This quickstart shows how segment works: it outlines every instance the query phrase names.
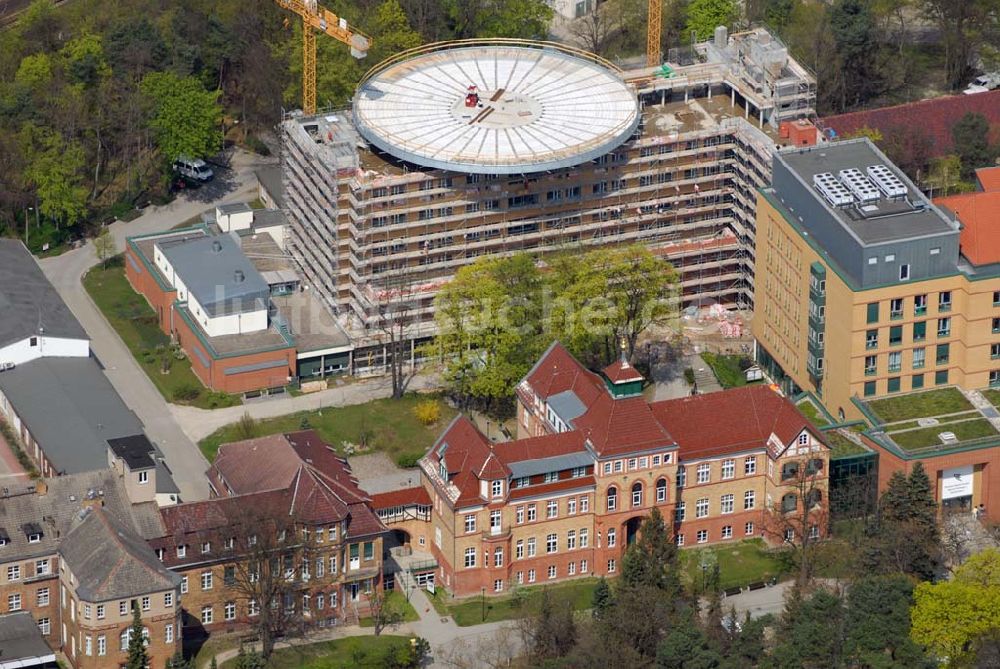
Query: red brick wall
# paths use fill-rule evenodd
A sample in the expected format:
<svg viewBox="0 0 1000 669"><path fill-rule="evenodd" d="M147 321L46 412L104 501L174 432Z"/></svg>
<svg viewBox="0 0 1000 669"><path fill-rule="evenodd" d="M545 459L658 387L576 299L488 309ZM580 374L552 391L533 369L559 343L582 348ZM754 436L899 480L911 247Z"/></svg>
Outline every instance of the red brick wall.
<svg viewBox="0 0 1000 669"><path fill-rule="evenodd" d="M125 269L126 277L134 290L145 297L147 301L156 313L161 330L166 334L170 335L171 307L176 297L176 291L172 289L163 290L131 246L127 246L125 253Z"/></svg>

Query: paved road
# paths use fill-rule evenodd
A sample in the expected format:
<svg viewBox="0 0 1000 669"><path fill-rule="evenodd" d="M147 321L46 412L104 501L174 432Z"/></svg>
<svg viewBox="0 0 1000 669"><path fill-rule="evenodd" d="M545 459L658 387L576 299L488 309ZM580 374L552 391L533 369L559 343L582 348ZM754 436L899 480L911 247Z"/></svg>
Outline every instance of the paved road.
<svg viewBox="0 0 1000 669"><path fill-rule="evenodd" d="M197 447L187 436L174 419L165 400L133 358L129 351L93 303L82 286L81 279L87 270L98 262L92 243L58 256L42 259L39 265L91 338L91 348L97 358L104 366L108 377L126 403L142 421L150 438L160 446L185 502L208 498L208 486L204 474L207 464ZM166 230L211 208L217 203L249 198L250 191L256 188L253 170L260 164L245 154L237 153L233 161L233 169L224 171L216 182L205 188L189 192L164 207L151 207L144 215L133 221L113 223L110 227L118 248L122 250L126 236Z"/></svg>

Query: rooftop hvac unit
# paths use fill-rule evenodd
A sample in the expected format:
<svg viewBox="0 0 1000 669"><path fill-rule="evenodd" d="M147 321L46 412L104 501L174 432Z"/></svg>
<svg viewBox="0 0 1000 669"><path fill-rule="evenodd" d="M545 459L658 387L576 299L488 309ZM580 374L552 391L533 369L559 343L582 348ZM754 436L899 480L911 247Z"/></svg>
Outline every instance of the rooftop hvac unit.
<svg viewBox="0 0 1000 669"><path fill-rule="evenodd" d="M880 197L879 191L871 181L859 170L855 168L847 168L839 171L839 176L841 181L860 203L864 204L877 201Z"/></svg>
<svg viewBox="0 0 1000 669"><path fill-rule="evenodd" d="M877 186L880 191L888 198L904 198L907 194L907 189L903 182L884 164L877 164L866 167L866 170L869 177Z"/></svg>
<svg viewBox="0 0 1000 669"><path fill-rule="evenodd" d="M835 207L847 206L853 203L854 198L845 186L831 173L820 173L813 176L813 181L814 185L831 205Z"/></svg>

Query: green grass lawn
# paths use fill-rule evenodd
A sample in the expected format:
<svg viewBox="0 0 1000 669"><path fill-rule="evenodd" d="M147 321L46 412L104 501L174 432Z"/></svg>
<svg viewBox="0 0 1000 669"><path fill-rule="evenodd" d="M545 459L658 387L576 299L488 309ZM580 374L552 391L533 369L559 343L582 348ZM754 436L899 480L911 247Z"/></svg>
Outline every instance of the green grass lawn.
<svg viewBox="0 0 1000 669"><path fill-rule="evenodd" d="M980 391L983 396L992 404L996 407L1000 407L1000 389L988 389Z"/></svg>
<svg viewBox="0 0 1000 669"><path fill-rule="evenodd" d="M943 431L953 432L960 441L990 436L998 434L989 421L985 419L975 419L946 424L928 428L891 434L892 441L905 450L910 450L943 445L938 436Z"/></svg>
<svg viewBox="0 0 1000 669"><path fill-rule="evenodd" d="M83 285L105 317L121 338L152 382L168 401L208 408L231 406L240 403L237 397L207 390L191 369L190 361L186 357L179 359L171 352L169 337L159 329L155 313L143 297L134 291L125 276L122 256L118 256L104 269L98 266L92 269L83 277ZM169 362L169 373L162 373L164 357Z"/></svg>
<svg viewBox="0 0 1000 669"><path fill-rule="evenodd" d="M420 618L414 607L408 602L403 594L397 591L389 591L386 597L386 603L382 606L388 606L402 613L401 622L411 622L416 621ZM370 617L360 619L359 623L361 627L374 627L374 620Z"/></svg>
<svg viewBox="0 0 1000 669"><path fill-rule="evenodd" d="M261 436L310 428L315 429L325 441L343 453L342 442L358 445L367 440L369 450L385 452L402 466L413 466L417 458L422 457L457 412L439 400L441 415L437 422L428 426L423 425L414 415L415 406L430 396L412 393L398 400L388 399L374 400L364 404L304 411L261 421L256 424L254 435ZM208 461L213 461L220 444L248 438L242 432L239 424L234 423L219 429L198 444Z"/></svg>
<svg viewBox="0 0 1000 669"><path fill-rule="evenodd" d="M310 644L296 645L291 648L280 648L275 650L266 666L275 669L288 669L294 667L298 669L382 669L389 666L394 666L393 658L406 656L410 648L410 637L383 634L379 636L357 636ZM236 663L235 658L220 664L221 669L235 669Z"/></svg>
<svg viewBox="0 0 1000 669"><path fill-rule="evenodd" d="M712 370L720 384L725 388L741 387L747 384L744 371L740 367L740 361L750 359L742 355L719 355L711 353L702 353L701 357Z"/></svg>
<svg viewBox="0 0 1000 669"><path fill-rule="evenodd" d="M591 608L593 591L598 582L598 578L582 578L572 581L550 585L539 585L519 588L515 594L501 597L485 597L485 622L493 622L521 617L536 613L542 590L547 588L551 596L560 602L567 603L574 610L585 610ZM484 622L483 616L484 612L483 598L475 596L458 601L453 600L445 601L446 596L440 587L432 600L439 600L433 604L440 614L443 608L452 615L457 625L462 626L478 625Z"/></svg>
<svg viewBox="0 0 1000 669"><path fill-rule="evenodd" d="M973 410L938 418L939 424L946 424L965 421L982 416L978 410ZM893 434L901 431L919 428L920 426L918 421L902 421L904 422L894 423L886 426L886 431Z"/></svg>
<svg viewBox="0 0 1000 669"><path fill-rule="evenodd" d="M685 549L680 552L680 565L687 585L700 589L703 577L701 566L705 553L713 553L719 566L720 588L726 589L766 580L772 577L780 577L787 569L787 563L782 554L768 549L760 538L717 547L698 549Z"/></svg>
<svg viewBox="0 0 1000 669"><path fill-rule="evenodd" d="M973 410L974 408L959 390L955 388L943 388L871 401L868 406L883 422L888 423L904 420L938 416L944 414Z"/></svg>
<svg viewBox="0 0 1000 669"><path fill-rule="evenodd" d="M835 458L844 457L866 453L868 452L864 448L833 430L823 432L824 438L831 448L831 457Z"/></svg>
<svg viewBox="0 0 1000 669"><path fill-rule="evenodd" d="M811 421L815 426L820 427L827 426L829 422L824 415L815 405L811 400L803 400L795 406L799 411Z"/></svg>

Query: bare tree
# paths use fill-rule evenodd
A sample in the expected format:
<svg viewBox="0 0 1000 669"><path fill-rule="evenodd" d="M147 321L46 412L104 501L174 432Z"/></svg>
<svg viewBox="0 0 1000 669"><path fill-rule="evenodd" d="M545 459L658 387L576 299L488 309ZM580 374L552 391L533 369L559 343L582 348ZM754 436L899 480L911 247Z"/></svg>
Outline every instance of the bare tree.
<svg viewBox="0 0 1000 669"><path fill-rule="evenodd" d="M607 3L597 7L590 13L573 21L569 29L572 35L584 49L599 55L603 55L610 38L616 30L615 17L607 8Z"/></svg>
<svg viewBox="0 0 1000 669"><path fill-rule="evenodd" d="M800 460L789 460L782 463L780 487L776 490L782 495L764 514L764 533L779 539L792 549L798 570L795 583L800 586L804 585L811 579L820 541L829 523L829 508L826 494L828 479L826 475L826 461L818 455Z"/></svg>
<svg viewBox="0 0 1000 669"><path fill-rule="evenodd" d="M405 372L407 336L412 322L415 303L411 286L401 285L396 287L384 290L379 294L376 309L376 326L381 331L385 352L385 363L389 366L392 380L392 397L397 399L403 396L408 380Z"/></svg>
<svg viewBox="0 0 1000 669"><path fill-rule="evenodd" d="M227 566L232 567L233 577L230 587L245 601L248 608L248 620L260 638L262 658L268 658L273 650L276 638L301 631L302 621L297 608L297 592L300 584L298 563L302 558L303 547L298 544L295 523L286 515L260 513L244 505L232 504L235 515L231 526L235 545L233 558Z"/></svg>
<svg viewBox="0 0 1000 669"><path fill-rule="evenodd" d="M372 589L365 595L369 605L370 614L372 619L375 636L379 636L385 628L394 626L402 622L402 612L395 606L387 600L387 593L383 588L377 587L372 587Z"/></svg>
<svg viewBox="0 0 1000 669"><path fill-rule="evenodd" d="M107 226L102 226L100 233L95 237L93 242L95 251L97 257L102 263L102 268L106 270L108 261L115 255L117 251L115 241Z"/></svg>

